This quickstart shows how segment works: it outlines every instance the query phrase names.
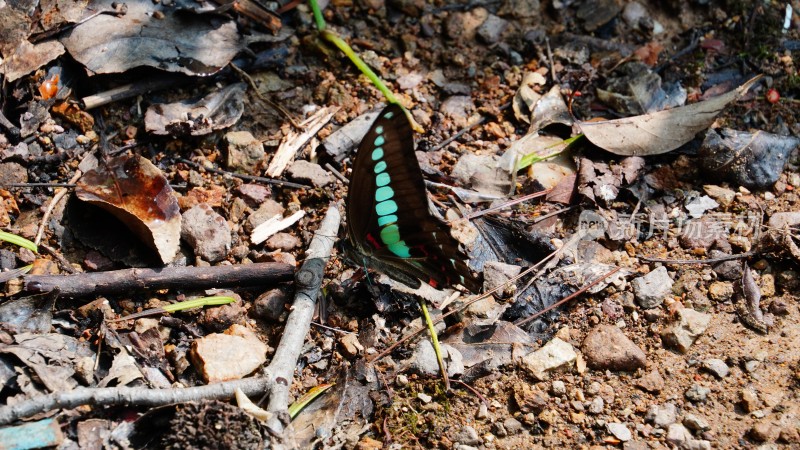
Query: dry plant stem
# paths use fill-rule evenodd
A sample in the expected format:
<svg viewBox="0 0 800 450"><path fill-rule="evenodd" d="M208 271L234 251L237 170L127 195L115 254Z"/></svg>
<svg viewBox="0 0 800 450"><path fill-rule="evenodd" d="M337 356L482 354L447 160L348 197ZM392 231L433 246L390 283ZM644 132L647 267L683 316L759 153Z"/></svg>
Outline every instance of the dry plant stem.
<svg viewBox="0 0 800 450"><path fill-rule="evenodd" d="M284 108L279 104L264 96L258 89L253 79L242 69L237 66L231 61L228 65L243 78L249 84L256 96L277 111L297 129L301 129L301 126L291 114L291 113Z"/></svg>
<svg viewBox="0 0 800 450"><path fill-rule="evenodd" d="M143 387L131 388L127 387L109 388L79 388L66 392L58 392L33 398L19 403L0 407L0 426L41 413L57 409L71 409L82 405L103 406L157 406L209 399L224 399L233 397L235 389L240 388L247 396L256 396L268 391L274 386L274 378L268 373L264 376L187 388L153 389Z"/></svg>
<svg viewBox="0 0 800 450"><path fill-rule="evenodd" d="M639 256L639 259L646 262L653 262L669 264L714 264L727 261L739 259L748 258L755 255L758 252L752 251L740 254L723 256L715 258L711 258L702 260L697 259L689 260L672 259L662 258L654 258L643 256Z"/></svg>
<svg viewBox="0 0 800 450"><path fill-rule="evenodd" d="M341 220L339 209L335 203L331 203L321 224L308 248L306 260L297 273L295 279L295 296L292 308L285 325L283 334L268 369L274 376L275 384L271 392L267 409L272 412L286 411L289 404L289 391L297 362L310 327L324 275L324 270L331 253L337 235ZM267 424L270 428L279 432L285 428L277 414Z"/></svg>
<svg viewBox="0 0 800 450"><path fill-rule="evenodd" d="M34 240L34 243L38 245L41 241L47 223L52 212L58 203L66 196L68 189L64 188L59 188L49 203L44 213ZM72 184L76 183L83 173L79 170L77 170L73 177L70 179L69 183Z"/></svg>
<svg viewBox="0 0 800 450"><path fill-rule="evenodd" d="M160 289L200 289L231 286L239 287L264 285L290 281L294 273L294 267L287 264L269 262L230 266L196 267L169 267L157 269L130 269L91 273L79 273L68 275L30 275L23 277L24 291L34 293L51 291L56 288L60 289L62 297L72 298L93 295L106 295Z"/></svg>
<svg viewBox="0 0 800 450"><path fill-rule="evenodd" d="M572 294L534 314L522 320L520 320L514 323L515 325L520 327L525 324L535 319L580 295L610 276L619 271L622 267L616 267L616 268L604 274Z"/></svg>
<svg viewBox="0 0 800 450"><path fill-rule="evenodd" d="M481 216L500 210L505 209L528 200L544 196L548 194L552 191L552 188L546 190L537 192L530 194L511 200L508 202L488 209L475 212L466 216L465 219L470 220L474 219Z"/></svg>
<svg viewBox="0 0 800 450"><path fill-rule="evenodd" d="M120 100L130 98L142 94L167 88L186 78L186 77L164 75L156 79L150 79L125 85L106 91L82 98L81 102L86 110L88 110Z"/></svg>
<svg viewBox="0 0 800 450"><path fill-rule="evenodd" d="M189 165L209 172L241 179L243 180L259 182L298 189L310 189L312 186L275 179L263 177L235 173L215 168L203 166L203 165L184 158L180 158L177 160Z"/></svg>

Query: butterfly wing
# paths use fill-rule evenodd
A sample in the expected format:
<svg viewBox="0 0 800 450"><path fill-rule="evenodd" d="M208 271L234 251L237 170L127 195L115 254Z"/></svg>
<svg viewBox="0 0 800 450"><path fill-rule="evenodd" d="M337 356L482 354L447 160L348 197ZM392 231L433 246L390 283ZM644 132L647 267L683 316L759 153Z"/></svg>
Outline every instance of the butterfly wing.
<svg viewBox="0 0 800 450"><path fill-rule="evenodd" d="M390 105L381 112L359 146L349 187L346 210L350 243L359 253L379 260L383 263L420 279L436 287L443 287L448 284L461 283L474 292L479 289L479 284L463 261L466 257L459 249L457 241L451 237L447 227L429 215L426 189L414 150L413 132L403 110L398 105Z"/></svg>

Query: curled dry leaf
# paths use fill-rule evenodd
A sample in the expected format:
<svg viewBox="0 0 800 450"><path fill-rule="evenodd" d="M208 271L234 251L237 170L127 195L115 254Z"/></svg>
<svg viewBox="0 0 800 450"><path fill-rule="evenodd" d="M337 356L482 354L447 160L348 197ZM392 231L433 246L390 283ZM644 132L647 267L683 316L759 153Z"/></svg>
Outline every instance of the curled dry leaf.
<svg viewBox="0 0 800 450"><path fill-rule="evenodd" d="M530 133L535 133L550 125L557 124L563 125L567 127L571 127L574 121L571 115L558 85L555 85L543 96L537 101L532 110Z"/></svg>
<svg viewBox="0 0 800 450"><path fill-rule="evenodd" d="M729 129L723 129L718 132L709 130L700 149L701 164L706 172L710 175L737 183L752 189L761 189L770 187L777 181L784 169L790 153L800 145L800 139L790 136L782 136L760 131L753 133L745 132Z"/></svg>
<svg viewBox="0 0 800 450"><path fill-rule="evenodd" d="M181 217L177 200L165 177L158 168L145 158L136 155L130 156L126 155L108 160L107 164L101 166L86 173L78 182L75 195L81 200L99 206L119 219L146 244L157 251L163 263L170 263L178 252L181 227Z"/></svg>
<svg viewBox="0 0 800 450"><path fill-rule="evenodd" d="M693 139L697 133L709 127L721 111L730 103L745 93L762 76L756 76L734 90L708 100L689 105L653 113L620 119L592 122L582 122L578 124L583 134L594 144L614 154L644 156L662 154L678 148Z"/></svg>
<svg viewBox="0 0 800 450"><path fill-rule="evenodd" d="M752 272L747 264L744 264L742 277L740 281L741 293L741 297L737 303L737 313L741 321L746 325L762 333L767 333L769 326L760 308L760 302L762 294L760 289L753 277Z"/></svg>
<svg viewBox="0 0 800 450"><path fill-rule="evenodd" d="M515 94L512 103L512 107L516 118L521 121L526 123L530 123L530 114L534 106L542 96L534 88L535 85L544 86L546 81L543 75L538 72L527 72L524 75L519 88Z"/></svg>
<svg viewBox="0 0 800 450"><path fill-rule="evenodd" d="M148 2L127 2L127 13L120 15L99 15L76 26L61 41L71 55L93 73L117 73L141 66L149 66L172 72L181 72L191 75L211 75L227 65L243 46L234 21L202 15L187 15L160 3ZM113 0L100 0L92 6L97 9L112 9Z"/></svg>
<svg viewBox="0 0 800 450"><path fill-rule="evenodd" d="M198 136L208 134L216 130L223 129L231 126L239 120L244 110L244 96L247 87L245 83L236 83L208 95L197 101L185 101L167 104L156 104L149 107L145 115L145 126L147 131L157 135L167 135L180 136L187 135Z"/></svg>

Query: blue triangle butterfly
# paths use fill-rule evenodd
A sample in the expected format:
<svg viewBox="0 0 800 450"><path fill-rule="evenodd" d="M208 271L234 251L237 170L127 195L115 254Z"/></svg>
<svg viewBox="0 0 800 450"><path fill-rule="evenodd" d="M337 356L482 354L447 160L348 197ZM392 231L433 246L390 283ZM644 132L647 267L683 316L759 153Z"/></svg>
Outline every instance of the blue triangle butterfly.
<svg viewBox="0 0 800 450"><path fill-rule="evenodd" d="M474 292L479 292L480 284L464 261L466 257L444 223L431 216L428 211L427 192L414 149L413 131L401 107L392 103L381 112L361 142L355 160L346 203L348 238L346 251L355 262L382 273L416 290L424 282L438 289L459 284Z"/></svg>

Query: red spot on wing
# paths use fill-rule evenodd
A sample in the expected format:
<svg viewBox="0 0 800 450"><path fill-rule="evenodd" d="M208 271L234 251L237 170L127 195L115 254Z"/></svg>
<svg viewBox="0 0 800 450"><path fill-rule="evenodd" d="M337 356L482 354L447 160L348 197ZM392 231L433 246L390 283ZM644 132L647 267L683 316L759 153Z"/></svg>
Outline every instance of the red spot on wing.
<svg viewBox="0 0 800 450"><path fill-rule="evenodd" d="M372 235L371 233L368 233L366 237L367 242L374 248L379 250L382 246Z"/></svg>

